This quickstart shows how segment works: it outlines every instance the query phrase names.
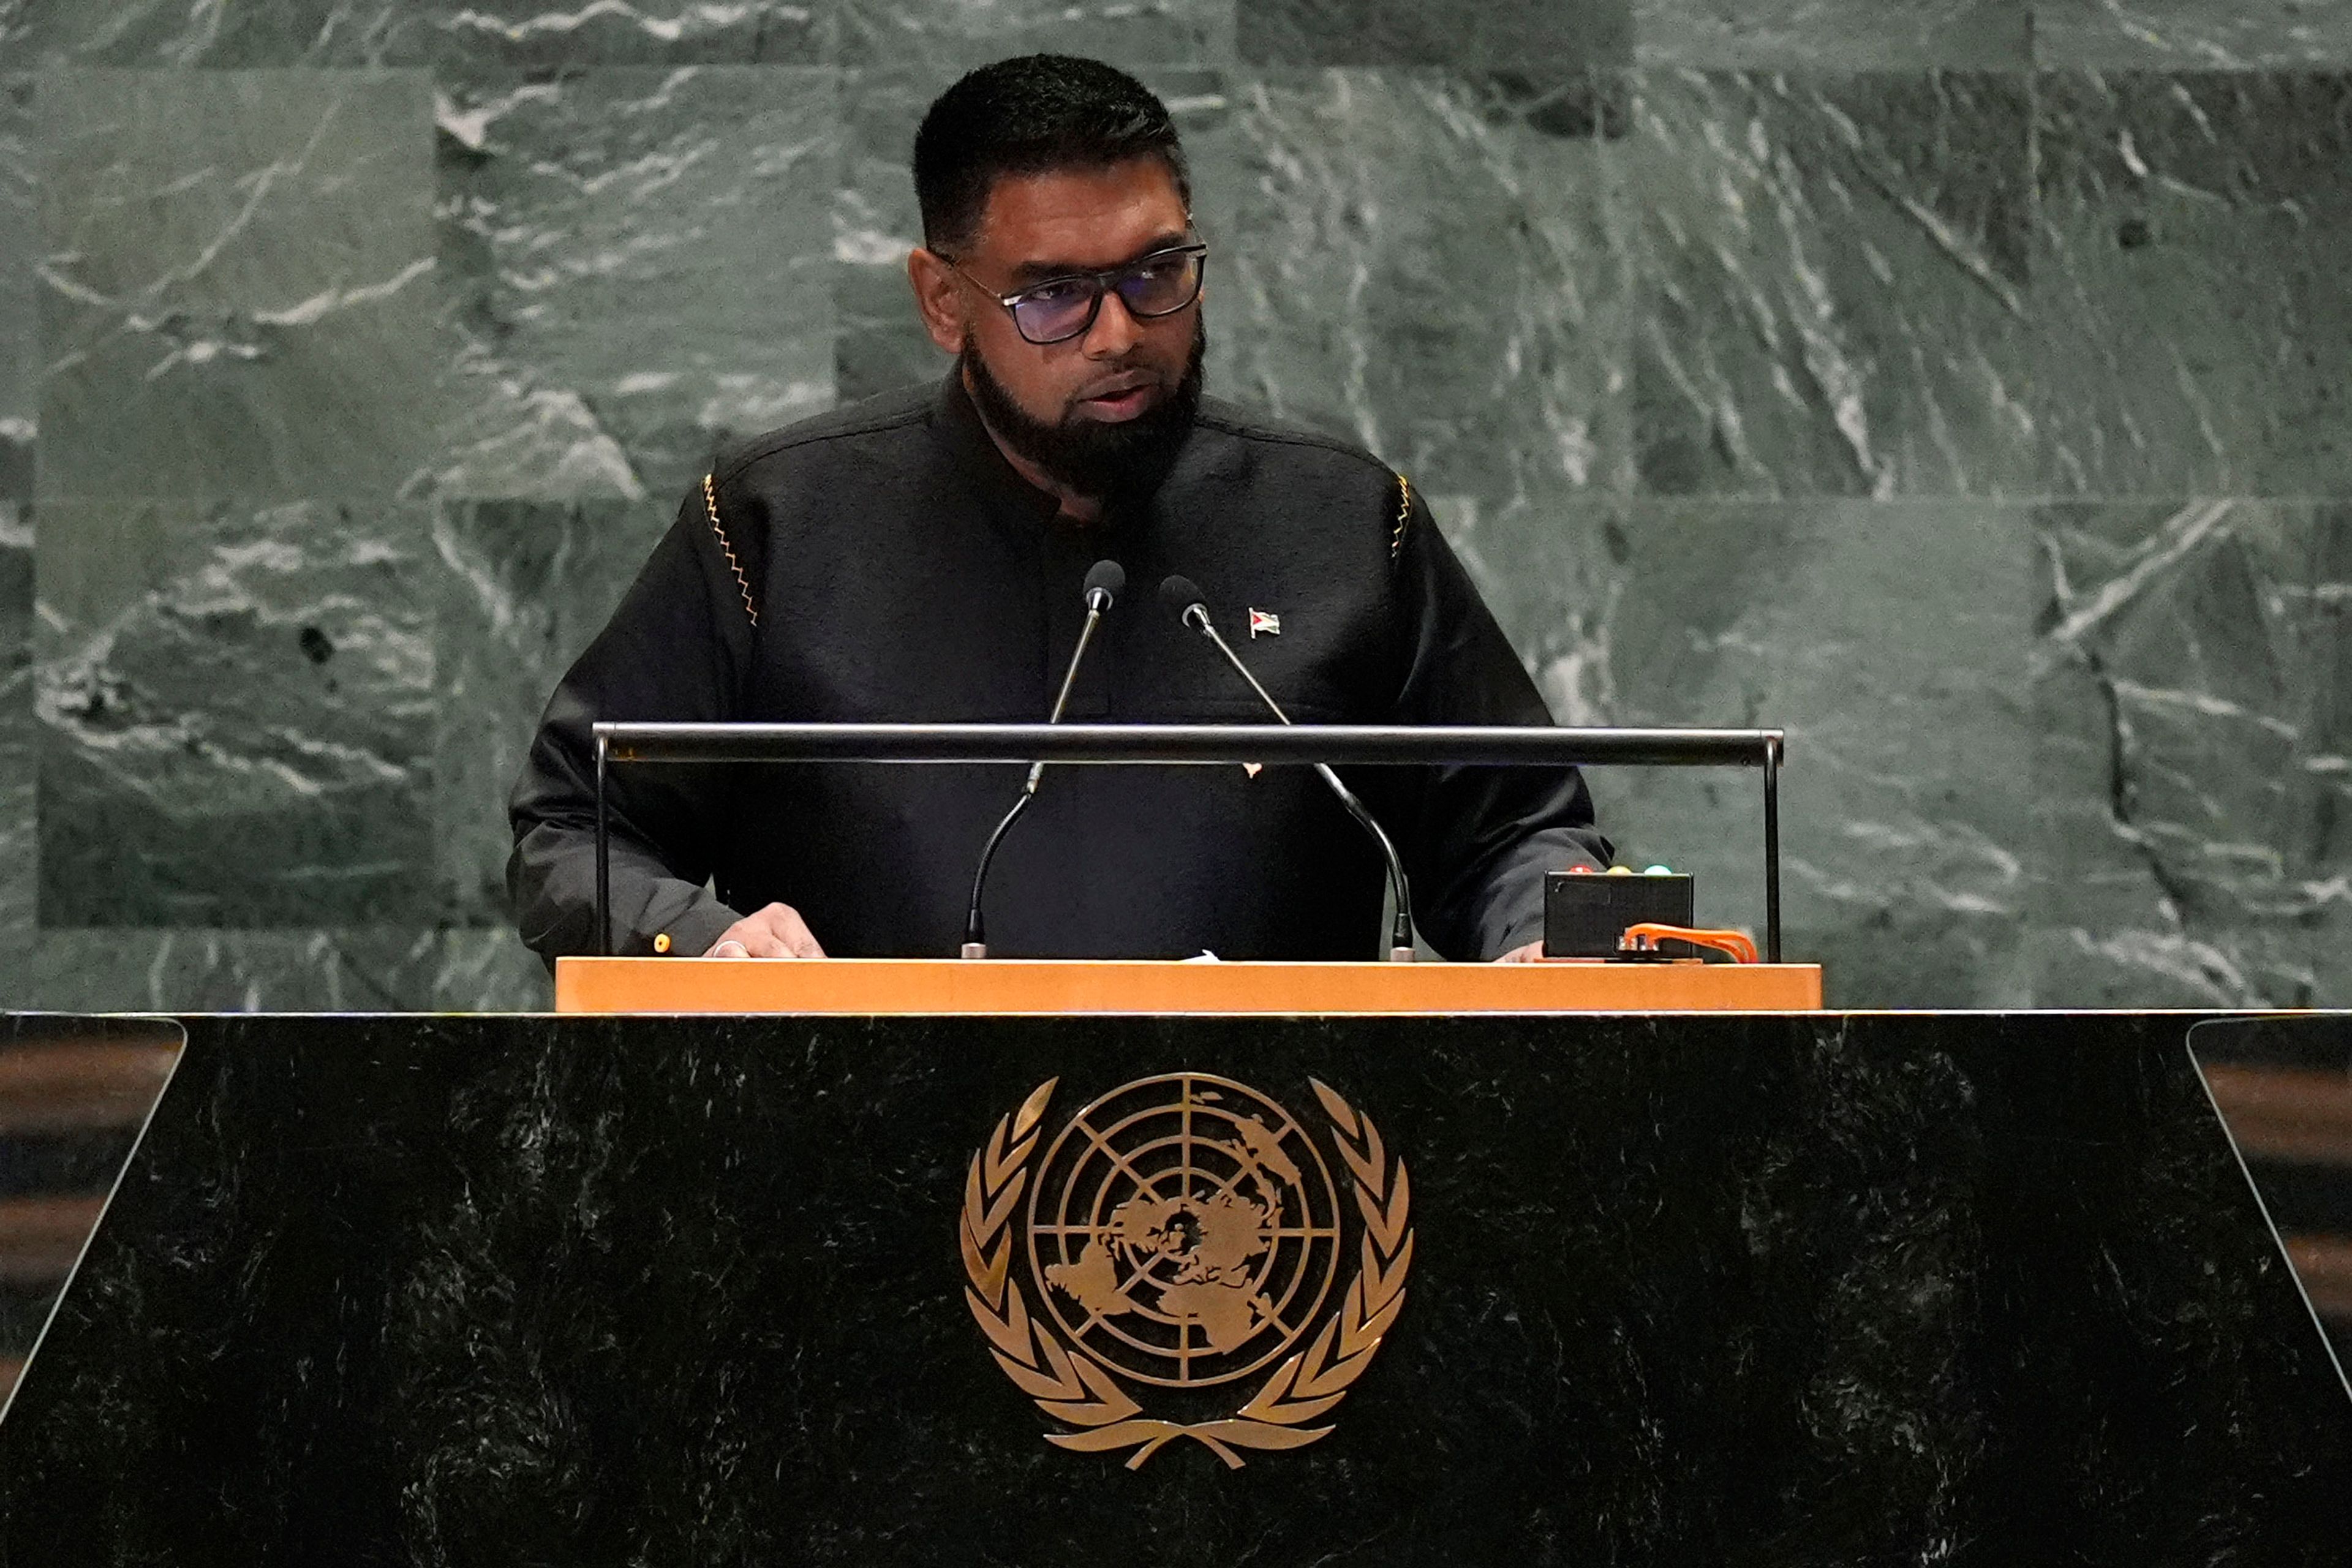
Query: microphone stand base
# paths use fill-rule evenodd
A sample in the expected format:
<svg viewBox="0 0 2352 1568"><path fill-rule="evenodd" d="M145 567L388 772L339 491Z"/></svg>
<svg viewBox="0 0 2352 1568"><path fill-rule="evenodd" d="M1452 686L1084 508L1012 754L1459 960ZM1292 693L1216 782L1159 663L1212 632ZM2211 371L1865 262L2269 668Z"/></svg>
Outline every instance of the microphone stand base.
<svg viewBox="0 0 2352 1568"><path fill-rule="evenodd" d="M983 942L967 942L961 946L960 957L966 960L985 959L988 955L987 945Z"/></svg>
<svg viewBox="0 0 2352 1568"><path fill-rule="evenodd" d="M1415 961L1415 950L1409 946L1391 948L1387 954L1387 962L1411 963Z"/></svg>

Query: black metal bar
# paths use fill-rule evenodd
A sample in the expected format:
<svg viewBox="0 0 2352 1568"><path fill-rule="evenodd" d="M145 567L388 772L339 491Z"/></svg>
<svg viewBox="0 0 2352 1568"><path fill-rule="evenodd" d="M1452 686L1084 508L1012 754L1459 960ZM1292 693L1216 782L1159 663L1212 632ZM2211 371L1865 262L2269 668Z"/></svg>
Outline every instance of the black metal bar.
<svg viewBox="0 0 2352 1568"><path fill-rule="evenodd" d="M1778 756L1780 731L1592 730L1477 726L1071 725L890 724L719 724L598 722L593 731L617 762L717 763L841 761L919 763L1268 763L1563 765L1764 765Z"/></svg>
<svg viewBox="0 0 2352 1568"><path fill-rule="evenodd" d="M1781 901L1780 865L1779 774L1781 749L1781 740L1776 732L1767 747L1762 767L1763 774L1767 934L1767 963L1781 963Z"/></svg>
<svg viewBox="0 0 2352 1568"><path fill-rule="evenodd" d="M609 830L606 781L608 742L600 724L595 738L595 890L596 952L601 956L612 955L609 872Z"/></svg>

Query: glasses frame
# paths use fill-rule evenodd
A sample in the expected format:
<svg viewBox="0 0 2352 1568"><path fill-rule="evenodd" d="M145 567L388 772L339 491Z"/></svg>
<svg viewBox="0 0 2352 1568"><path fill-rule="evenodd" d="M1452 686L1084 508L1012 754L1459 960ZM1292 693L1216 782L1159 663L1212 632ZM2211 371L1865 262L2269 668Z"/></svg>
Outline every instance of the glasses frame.
<svg viewBox="0 0 2352 1568"><path fill-rule="evenodd" d="M1115 291L1118 281L1169 257L1191 256L1199 263L1193 291L1182 303L1161 311L1147 312L1137 310L1121 294L1122 306L1137 320L1154 321L1175 315L1197 303L1205 284L1205 262L1211 247L1205 241L1198 241L1160 248L1114 268L1092 272L1075 272L1041 279L1010 294L997 294L950 257L949 266L1007 311L1023 341L1036 346L1047 346L1084 336L1097 322L1105 296ZM1031 295L1044 289L1081 282L1092 286L1092 298L1083 321L1069 331L1049 339L1033 339L1023 326L1016 307Z"/></svg>

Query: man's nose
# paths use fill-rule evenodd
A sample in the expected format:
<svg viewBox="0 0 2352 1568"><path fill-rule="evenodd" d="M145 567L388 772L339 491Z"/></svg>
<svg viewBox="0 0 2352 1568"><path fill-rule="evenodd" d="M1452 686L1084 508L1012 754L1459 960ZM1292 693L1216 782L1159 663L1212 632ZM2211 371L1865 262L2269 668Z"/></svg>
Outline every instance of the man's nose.
<svg viewBox="0 0 2352 1568"><path fill-rule="evenodd" d="M1091 358L1115 358L1127 353L1139 341L1143 329L1128 310L1121 296L1115 290L1105 290L1094 321L1084 338L1085 352Z"/></svg>

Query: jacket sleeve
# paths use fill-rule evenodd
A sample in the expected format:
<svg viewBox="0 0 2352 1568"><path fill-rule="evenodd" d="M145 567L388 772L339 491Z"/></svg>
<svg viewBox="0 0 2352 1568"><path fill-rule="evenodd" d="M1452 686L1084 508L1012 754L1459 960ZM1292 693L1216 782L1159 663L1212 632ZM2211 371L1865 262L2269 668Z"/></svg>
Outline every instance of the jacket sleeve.
<svg viewBox="0 0 2352 1568"><path fill-rule="evenodd" d="M1608 865L1612 846L1596 828L1592 803L1579 769L1517 766L1458 766L1428 769L1401 795L1402 843L1417 922L1427 942L1446 957L1492 959L1541 936L1543 876L1549 870ZM1417 496L1400 481L1402 527L1394 547L1395 588L1406 647L1396 722L1431 725L1550 725L1554 721L1528 675Z"/></svg>
<svg viewBox="0 0 2352 1568"><path fill-rule="evenodd" d="M509 889L522 941L545 960L594 951L594 749L590 726L596 721L717 721L736 718L754 628L749 577L739 574L698 484L608 623L556 688L509 801L514 845L508 865ZM677 764L608 764L606 777L613 952L624 955L651 954L664 933L671 953L697 957L740 916L709 890L729 802L730 776L725 769Z"/></svg>

